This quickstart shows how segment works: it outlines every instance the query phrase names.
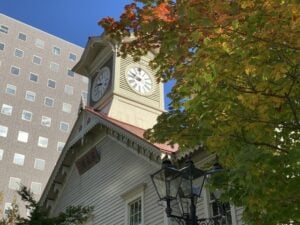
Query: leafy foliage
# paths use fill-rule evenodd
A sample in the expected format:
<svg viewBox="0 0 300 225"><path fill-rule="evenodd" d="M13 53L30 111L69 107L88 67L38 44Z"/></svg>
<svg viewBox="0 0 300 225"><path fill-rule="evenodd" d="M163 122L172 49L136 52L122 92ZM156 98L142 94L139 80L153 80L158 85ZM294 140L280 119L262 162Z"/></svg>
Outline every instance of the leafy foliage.
<svg viewBox="0 0 300 225"><path fill-rule="evenodd" d="M93 207L71 206L66 208L65 212L61 212L58 216L54 217L49 217L47 211L39 205L37 201L34 199L33 195L27 187L22 186L20 191L17 193L21 196L22 200L26 202L26 208L30 210L30 217L26 218L21 217L19 213L19 208L17 204L13 203L11 209L6 217L0 221L0 225L59 225L82 224L91 216L92 210L93 212Z"/></svg>
<svg viewBox="0 0 300 225"><path fill-rule="evenodd" d="M218 154L223 166L228 169L226 174L216 179L215 185L225 189L225 197L237 206L244 206L244 220L250 224L287 224L300 222L300 93L300 2L296 0L275 1L271 0L178 0L174 1L160 0L137 0L126 7L118 22L108 17L99 21L109 36L123 43L120 47L120 55L125 56L129 54L137 60L148 51L155 49L158 53L150 65L157 70L157 79L163 81L173 79L177 81L169 95L172 101L167 112L158 117L158 124L145 134L151 141L162 142L179 143L182 149L193 148L201 143L208 151ZM135 38L130 42L124 42L128 38L133 33Z"/></svg>

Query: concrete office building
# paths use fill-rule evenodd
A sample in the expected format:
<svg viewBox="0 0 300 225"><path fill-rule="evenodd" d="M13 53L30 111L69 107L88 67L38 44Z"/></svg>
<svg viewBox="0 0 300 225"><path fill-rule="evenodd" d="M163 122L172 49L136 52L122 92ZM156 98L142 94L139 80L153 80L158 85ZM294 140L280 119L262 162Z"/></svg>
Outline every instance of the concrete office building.
<svg viewBox="0 0 300 225"><path fill-rule="evenodd" d="M0 205L1 217L10 206L16 195L16 191L22 184L30 188L38 200L48 180L50 174L67 139L78 113L81 97L86 98L88 79L72 72L71 68L76 64L82 53L82 48L52 35L35 28L4 15L0 13L0 192L4 193L4 198ZM21 209L21 213L25 214L25 209Z"/></svg>

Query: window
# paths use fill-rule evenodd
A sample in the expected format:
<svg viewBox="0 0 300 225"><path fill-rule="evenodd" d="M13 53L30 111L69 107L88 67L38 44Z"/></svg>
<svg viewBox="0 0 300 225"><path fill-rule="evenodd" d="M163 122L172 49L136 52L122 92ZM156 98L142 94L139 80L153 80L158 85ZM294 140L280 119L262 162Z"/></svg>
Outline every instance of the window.
<svg viewBox="0 0 300 225"><path fill-rule="evenodd" d="M18 35L18 39L23 40L21 41L26 41L27 37L26 34L22 33L19 33Z"/></svg>
<svg viewBox="0 0 300 225"><path fill-rule="evenodd" d="M17 153L15 153L14 156L13 163L17 165L23 166L24 165L25 155Z"/></svg>
<svg viewBox="0 0 300 225"><path fill-rule="evenodd" d="M69 59L72 61L76 61L76 55L74 53L70 53L69 55Z"/></svg>
<svg viewBox="0 0 300 225"><path fill-rule="evenodd" d="M87 77L83 76L82 77L82 82L87 84L89 81L89 79Z"/></svg>
<svg viewBox="0 0 300 225"><path fill-rule="evenodd" d="M59 64L58 64L54 62L50 62L50 70L56 72L60 71L59 70Z"/></svg>
<svg viewBox="0 0 300 225"><path fill-rule="evenodd" d="M60 152L62 151L65 145L66 144L62 142L58 142L57 145L57 151Z"/></svg>
<svg viewBox="0 0 300 225"><path fill-rule="evenodd" d="M13 66L11 66L10 73L13 75L17 75L15 76L19 75L20 71L20 68Z"/></svg>
<svg viewBox="0 0 300 225"><path fill-rule="evenodd" d="M45 97L44 105L49 107L53 107L54 105L54 99L47 97Z"/></svg>
<svg viewBox="0 0 300 225"><path fill-rule="evenodd" d="M141 225L142 223L142 202L141 198L138 198L128 204L128 214L129 212L128 219L129 225Z"/></svg>
<svg viewBox="0 0 300 225"><path fill-rule="evenodd" d="M66 132L70 131L69 130L69 123L65 122L60 122L60 130Z"/></svg>
<svg viewBox="0 0 300 225"><path fill-rule="evenodd" d="M33 102L35 101L36 93L31 91L26 91L25 98L27 100Z"/></svg>
<svg viewBox="0 0 300 225"><path fill-rule="evenodd" d="M45 168L45 160L41 159L35 158L34 167L35 169L40 170L44 170Z"/></svg>
<svg viewBox="0 0 300 225"><path fill-rule="evenodd" d="M30 189L32 193L36 195L40 195L42 191L42 184L37 182L31 182L31 186Z"/></svg>
<svg viewBox="0 0 300 225"><path fill-rule="evenodd" d="M5 44L4 43L0 43L0 50L3 51L5 47Z"/></svg>
<svg viewBox="0 0 300 225"><path fill-rule="evenodd" d="M43 148L47 148L48 144L48 138L43 137L39 136L38 141L38 146Z"/></svg>
<svg viewBox="0 0 300 225"><path fill-rule="evenodd" d="M63 103L62 107L62 111L67 113L71 113L72 109L72 105L67 103Z"/></svg>
<svg viewBox="0 0 300 225"><path fill-rule="evenodd" d="M8 127L0 125L0 137L7 137L8 129Z"/></svg>
<svg viewBox="0 0 300 225"><path fill-rule="evenodd" d="M16 94L16 88L17 90L16 86L8 84L7 83L6 92L7 94L14 95Z"/></svg>
<svg viewBox="0 0 300 225"><path fill-rule="evenodd" d="M24 110L23 109L22 116L22 120L29 121L33 120L32 119L32 112L31 112Z"/></svg>
<svg viewBox="0 0 300 225"><path fill-rule="evenodd" d="M7 215L8 215L10 211L12 208L12 203L6 202L5 205L4 210L4 214Z"/></svg>
<svg viewBox="0 0 300 225"><path fill-rule="evenodd" d="M5 104L3 104L1 109L1 113L5 115L11 116L12 115L12 111L13 107L9 105Z"/></svg>
<svg viewBox="0 0 300 225"><path fill-rule="evenodd" d="M48 82L47 86L51 88L55 88L56 86L56 81L52 80L49 79Z"/></svg>
<svg viewBox="0 0 300 225"><path fill-rule="evenodd" d="M21 180L20 178L10 177L9 184L9 188L13 190L19 190L21 184Z"/></svg>
<svg viewBox="0 0 300 225"><path fill-rule="evenodd" d="M44 41L40 39L36 39L35 42L35 46L39 48L44 49L45 45L45 42Z"/></svg>
<svg viewBox="0 0 300 225"><path fill-rule="evenodd" d="M19 131L18 134L18 139L17 140L21 142L26 143L28 142L28 138L29 134L28 133L23 131Z"/></svg>
<svg viewBox="0 0 300 225"><path fill-rule="evenodd" d="M33 73L30 73L29 80L33 82L38 82L38 75Z"/></svg>
<svg viewBox="0 0 300 225"><path fill-rule="evenodd" d="M81 96L83 100L83 103L86 104L87 104L87 92L85 91L81 91Z"/></svg>
<svg viewBox="0 0 300 225"><path fill-rule="evenodd" d="M60 48L55 46L52 48L52 53L55 55L60 55Z"/></svg>
<svg viewBox="0 0 300 225"><path fill-rule="evenodd" d="M3 25L1 25L0 28L0 32L6 34L7 34L9 29L7 29L9 28Z"/></svg>
<svg viewBox="0 0 300 225"><path fill-rule="evenodd" d="M0 149L0 160L2 160L3 159L4 151L3 149Z"/></svg>
<svg viewBox="0 0 300 225"><path fill-rule="evenodd" d="M227 202L222 202L216 199L214 193L210 193L209 196L209 204L210 216L215 217L216 217L220 216L222 223L221 224L231 225L232 224L231 209L230 204ZM221 215L225 215L223 216L221 217Z"/></svg>
<svg viewBox="0 0 300 225"><path fill-rule="evenodd" d="M24 52L23 51L19 49L15 49L15 54L14 52L15 57L22 58L24 54Z"/></svg>
<svg viewBox="0 0 300 225"><path fill-rule="evenodd" d="M32 61L34 64L40 65L42 60L41 57L34 55Z"/></svg>
<svg viewBox="0 0 300 225"><path fill-rule="evenodd" d="M64 92L69 95L73 95L74 89L73 87L69 85L65 85Z"/></svg>
<svg viewBox="0 0 300 225"><path fill-rule="evenodd" d="M73 77L74 77L74 72L70 69L68 69L67 74L68 76Z"/></svg>
<svg viewBox="0 0 300 225"><path fill-rule="evenodd" d="M50 117L42 116L41 125L43 126L50 127L51 125L51 118Z"/></svg>

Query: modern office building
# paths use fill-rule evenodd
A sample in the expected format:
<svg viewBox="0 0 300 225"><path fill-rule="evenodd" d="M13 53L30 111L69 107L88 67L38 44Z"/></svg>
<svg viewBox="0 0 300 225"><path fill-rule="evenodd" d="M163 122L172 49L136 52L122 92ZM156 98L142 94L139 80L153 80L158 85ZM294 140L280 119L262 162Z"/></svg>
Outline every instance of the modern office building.
<svg viewBox="0 0 300 225"><path fill-rule="evenodd" d="M86 98L88 79L71 71L72 67L76 64L82 53L82 48L52 35L4 15L0 13L0 191L5 196L0 204L0 209L3 214L16 197L16 190L22 185L29 187L38 200L48 180L49 176L68 137L69 133L78 114L78 110L82 96Z"/></svg>

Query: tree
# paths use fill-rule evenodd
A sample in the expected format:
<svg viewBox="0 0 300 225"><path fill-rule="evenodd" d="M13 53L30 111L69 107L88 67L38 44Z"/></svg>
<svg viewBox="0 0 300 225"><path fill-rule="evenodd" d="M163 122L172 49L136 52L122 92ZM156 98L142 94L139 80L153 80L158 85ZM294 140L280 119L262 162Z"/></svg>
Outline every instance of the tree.
<svg viewBox="0 0 300 225"><path fill-rule="evenodd" d="M300 223L300 96L300 2L296 0L275 1L271 0L145 0L137 0L126 7L118 22L108 16L100 21L107 35L122 43L119 53L121 56L132 55L136 61L150 50L156 50L157 54L150 64L157 72L157 79L161 81L175 80L176 82L168 96L172 99L168 111L160 116L156 125L145 134L150 141L161 142L178 143L182 149L192 148L200 144L208 151L218 155L223 166L227 169L225 174L215 179L215 185L225 190L224 197L236 205L244 207L243 220L250 224L279 224ZM134 36L130 42L121 41L129 38L133 32Z"/></svg>
<svg viewBox="0 0 300 225"><path fill-rule="evenodd" d="M33 195L27 187L22 186L18 193L26 204L26 208L30 210L30 214L28 218L21 217L19 213L19 209L18 205L14 202L6 217L0 220L0 225L62 225L79 224L83 224L91 215L92 210L93 212L93 207L72 206L68 206L65 211L66 212L61 212L58 216L54 217L49 217L47 211L38 204L38 202L34 199Z"/></svg>

